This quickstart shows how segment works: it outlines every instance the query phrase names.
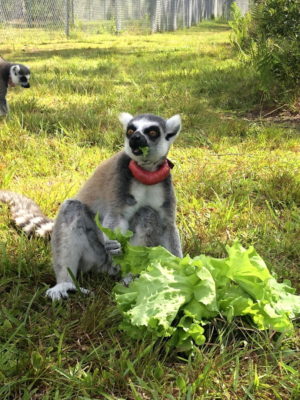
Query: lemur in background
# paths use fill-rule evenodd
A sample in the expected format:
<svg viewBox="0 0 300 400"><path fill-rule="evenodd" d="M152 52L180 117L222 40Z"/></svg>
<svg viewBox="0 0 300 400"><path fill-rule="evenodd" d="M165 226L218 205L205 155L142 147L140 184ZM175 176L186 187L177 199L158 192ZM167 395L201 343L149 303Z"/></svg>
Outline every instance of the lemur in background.
<svg viewBox="0 0 300 400"><path fill-rule="evenodd" d="M10 204L15 222L28 233L34 232L41 237L52 232L51 242L53 262L57 283L54 287L47 290L46 294L54 301L68 296L68 291L76 289L69 271L76 277L79 269L85 272L94 269L114 275L118 274L118 267L112 264L111 255L121 253L121 245L116 241L110 240L100 231L95 222L95 214L99 214L102 225L111 229L120 228L122 232L132 230L131 244L150 247L161 245L178 257L182 257L181 243L175 221L176 207L176 200L170 174L171 163L166 158L170 147L181 129L181 120L178 114L166 120L152 114L144 114L134 117L127 113L122 113L119 117L125 132L125 149L100 164L75 197L64 202L61 206L57 217L54 222L45 217L38 206L29 198L6 191L0 191L0 200ZM88 293L86 289L81 288L81 292Z"/></svg>
<svg viewBox="0 0 300 400"><path fill-rule="evenodd" d="M0 56L0 116L5 116L8 112L8 105L6 100L6 96L8 88L8 86L14 86L19 85L26 89L30 87L29 81L30 77L30 72L29 68L24 65L15 63L11 63L6 61Z"/></svg>

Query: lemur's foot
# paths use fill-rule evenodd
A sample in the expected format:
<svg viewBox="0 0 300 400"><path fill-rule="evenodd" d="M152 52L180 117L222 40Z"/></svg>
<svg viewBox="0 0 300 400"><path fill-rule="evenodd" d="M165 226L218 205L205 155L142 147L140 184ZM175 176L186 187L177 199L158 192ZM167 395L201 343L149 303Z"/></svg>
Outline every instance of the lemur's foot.
<svg viewBox="0 0 300 400"><path fill-rule="evenodd" d="M109 240L105 242L105 248L108 254L109 253L111 255L120 255L122 252L121 244L116 240Z"/></svg>
<svg viewBox="0 0 300 400"><path fill-rule="evenodd" d="M134 281L135 279L139 277L139 274L132 275L134 274L130 273L126 275L126 276L121 279L121 283L125 286L128 287L130 283Z"/></svg>
<svg viewBox="0 0 300 400"><path fill-rule="evenodd" d="M68 298L68 292L71 291L76 291L77 289L73 282L63 282L57 284L53 287L47 290L45 295L53 300L51 301L55 301ZM80 288L80 292L84 294L89 294L90 292L89 290L84 288Z"/></svg>

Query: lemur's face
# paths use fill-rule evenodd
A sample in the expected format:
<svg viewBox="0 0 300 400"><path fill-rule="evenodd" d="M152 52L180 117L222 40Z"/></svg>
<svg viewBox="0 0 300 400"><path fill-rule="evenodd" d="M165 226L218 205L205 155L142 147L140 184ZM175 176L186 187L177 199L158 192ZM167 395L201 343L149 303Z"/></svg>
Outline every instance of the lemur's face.
<svg viewBox="0 0 300 400"><path fill-rule="evenodd" d="M10 69L10 79L12 84L15 85L19 85L23 87L24 88L29 88L30 86L29 82L30 76L30 72L29 68L21 64L14 64Z"/></svg>
<svg viewBox="0 0 300 400"><path fill-rule="evenodd" d="M181 120L179 115L176 115L167 120L157 116L149 114L144 114L134 117L127 113L121 113L119 118L123 125L125 132L125 151L129 157L138 162L148 161L155 163L166 157L170 147L180 130L181 126Z"/></svg>

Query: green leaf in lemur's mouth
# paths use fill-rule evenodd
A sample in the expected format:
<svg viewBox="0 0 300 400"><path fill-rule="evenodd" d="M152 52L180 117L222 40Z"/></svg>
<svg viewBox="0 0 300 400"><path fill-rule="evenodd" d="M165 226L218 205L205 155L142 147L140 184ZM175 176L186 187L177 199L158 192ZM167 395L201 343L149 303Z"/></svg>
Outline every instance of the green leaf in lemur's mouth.
<svg viewBox="0 0 300 400"><path fill-rule="evenodd" d="M125 244L122 256L112 257L116 263L120 265L123 276L129 273L140 275L126 287L122 284L117 284L114 289L116 302L124 317L120 327L131 336L139 339L147 333L153 337L165 337L169 339L167 345L182 350L190 350L195 345L202 345L205 341L204 330L203 326L207 324L216 316L221 315L230 322L234 317L247 316L252 320L254 326L261 330L270 329L281 332L292 330L293 326L291 320L300 313L300 296L296 296L288 281L280 284L270 273L265 263L252 246L247 250L237 241L231 246L226 247L228 258L219 259L203 255L192 258L188 255L183 258L179 258L171 254L164 247L136 247L129 244L129 236L122 239ZM105 227L105 234L109 231Z"/></svg>
<svg viewBox="0 0 300 400"><path fill-rule="evenodd" d="M146 157L149 153L149 147L147 146L143 146L145 147L139 147L140 151L142 151L144 157Z"/></svg>

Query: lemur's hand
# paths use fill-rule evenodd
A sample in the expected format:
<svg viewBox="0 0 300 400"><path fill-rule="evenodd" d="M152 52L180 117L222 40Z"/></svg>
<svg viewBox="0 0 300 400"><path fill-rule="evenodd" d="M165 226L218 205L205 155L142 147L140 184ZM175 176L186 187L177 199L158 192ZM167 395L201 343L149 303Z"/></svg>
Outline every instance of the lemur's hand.
<svg viewBox="0 0 300 400"><path fill-rule="evenodd" d="M108 254L113 255L118 255L122 254L122 250L121 245L117 240L106 240L104 246L105 244L105 248Z"/></svg>

